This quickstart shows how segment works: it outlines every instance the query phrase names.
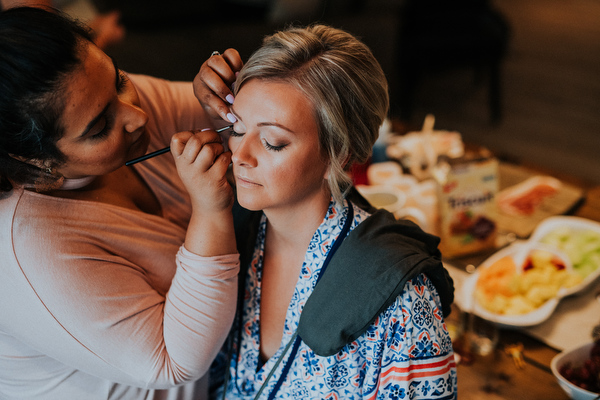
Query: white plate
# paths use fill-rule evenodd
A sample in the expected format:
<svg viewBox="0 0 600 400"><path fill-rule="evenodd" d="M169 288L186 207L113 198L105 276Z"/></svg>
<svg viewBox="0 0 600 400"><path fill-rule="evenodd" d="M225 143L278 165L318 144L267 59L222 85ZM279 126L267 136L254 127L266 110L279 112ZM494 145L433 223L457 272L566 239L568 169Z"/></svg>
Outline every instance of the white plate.
<svg viewBox="0 0 600 400"><path fill-rule="evenodd" d="M506 327L523 327L536 325L547 319L552 313L558 304L559 298L556 297L547 301L541 306L530 313L517 315L503 315L490 312L478 303L475 298L475 294L476 284L480 274L480 269L487 267L503 257L511 255L515 256L529 247L529 243L525 242L517 242L497 252L485 261L479 266L477 271L467 278L464 285L464 291L465 297L463 300L466 310L472 312L481 317L487 320Z"/></svg>
<svg viewBox="0 0 600 400"><path fill-rule="evenodd" d="M560 216L547 218L539 224L529 240L515 243L495 253L483 262L475 273L468 277L465 282L462 303L463 308L476 314L485 319L506 327L525 327L539 324L549 318L562 298L581 292L600 276L600 267L575 286L567 289L561 289L555 297L547 301L541 306L530 313L517 315L505 315L493 313L487 310L476 301L474 296L476 284L479 277L479 269L487 267L505 256L511 255L515 258L517 267L521 267L524 255L534 248L538 248L543 237L551 231L559 227L568 227L575 230L586 230L590 229L600 233L600 223L577 217ZM567 257L557 249L554 249L557 255ZM565 263L567 269L572 269L571 263Z"/></svg>

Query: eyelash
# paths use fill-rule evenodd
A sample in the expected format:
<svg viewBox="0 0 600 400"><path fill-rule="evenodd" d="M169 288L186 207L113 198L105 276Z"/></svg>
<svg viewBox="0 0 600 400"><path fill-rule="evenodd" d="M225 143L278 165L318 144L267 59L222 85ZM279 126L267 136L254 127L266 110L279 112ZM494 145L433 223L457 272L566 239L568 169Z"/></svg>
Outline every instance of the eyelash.
<svg viewBox="0 0 600 400"><path fill-rule="evenodd" d="M268 150L277 152L283 150L287 145L288 144L277 146L272 145L265 140L263 140L264 147ZM230 131L230 137L242 137L244 134L236 132L233 128Z"/></svg>
<svg viewBox="0 0 600 400"><path fill-rule="evenodd" d="M264 145L267 150L275 151L277 152L282 150L288 145L284 145L276 146L272 145L265 141L264 140Z"/></svg>
<svg viewBox="0 0 600 400"><path fill-rule="evenodd" d="M119 70L119 80L118 80L116 89L118 94L122 93L126 85L129 81L129 79L126 73L121 70Z"/></svg>
<svg viewBox="0 0 600 400"><path fill-rule="evenodd" d="M105 117L106 120L105 125L101 131L91 137L91 138L95 140L99 140L107 136L108 134L112 129L114 123L114 119L112 118Z"/></svg>

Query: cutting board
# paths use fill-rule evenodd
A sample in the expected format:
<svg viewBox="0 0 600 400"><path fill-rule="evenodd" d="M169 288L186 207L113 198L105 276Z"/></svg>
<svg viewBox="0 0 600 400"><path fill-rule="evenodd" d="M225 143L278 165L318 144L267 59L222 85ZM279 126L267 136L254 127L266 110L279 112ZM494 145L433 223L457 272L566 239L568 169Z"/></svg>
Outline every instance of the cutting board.
<svg viewBox="0 0 600 400"><path fill-rule="evenodd" d="M585 197L585 193L583 189L565 182L561 180L561 186L558 191L554 195L544 198L532 214L528 215L516 216L508 215L499 211L498 216L498 225L499 231L512 232L521 238L527 238L533 231L538 224L545 218L556 215L563 215L569 213L581 203ZM502 190L522 182L536 175L536 173L516 165L504 163L499 163L500 190Z"/></svg>

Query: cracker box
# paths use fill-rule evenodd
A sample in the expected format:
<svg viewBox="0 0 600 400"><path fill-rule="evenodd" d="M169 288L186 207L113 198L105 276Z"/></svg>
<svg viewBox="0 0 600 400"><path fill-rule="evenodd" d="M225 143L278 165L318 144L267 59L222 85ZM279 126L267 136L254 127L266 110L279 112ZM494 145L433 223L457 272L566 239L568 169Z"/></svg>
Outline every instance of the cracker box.
<svg viewBox="0 0 600 400"><path fill-rule="evenodd" d="M474 253L495 247L497 234L497 218L496 195L499 187L498 168L498 161L487 151L483 149L466 153L463 158L450 160L443 175L438 174L438 197L440 217L439 224L439 234L441 239L440 248L444 257L452 257Z"/></svg>

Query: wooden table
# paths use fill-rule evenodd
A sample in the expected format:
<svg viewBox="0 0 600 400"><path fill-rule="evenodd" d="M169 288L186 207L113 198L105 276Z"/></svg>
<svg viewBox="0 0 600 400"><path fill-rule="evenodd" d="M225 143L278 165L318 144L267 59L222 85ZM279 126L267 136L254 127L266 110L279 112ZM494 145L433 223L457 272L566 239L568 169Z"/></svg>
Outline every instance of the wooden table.
<svg viewBox="0 0 600 400"><path fill-rule="evenodd" d="M501 329L497 347L491 355L483 357L467 357L457 366L458 376L458 399L463 400L481 399L490 400L500 399L515 400L525 399L530 400L568 400L569 398L559 386L551 372L550 365L552 359L558 351L518 330ZM583 184L575 182L585 190L585 201L571 214L600 222L600 186L587 187ZM524 368L518 369L511 356L505 353L505 347L519 343L523 344ZM475 265L485 259L487 255L480 255L467 259L463 259L462 264L471 263ZM461 349L457 347L459 354Z"/></svg>

